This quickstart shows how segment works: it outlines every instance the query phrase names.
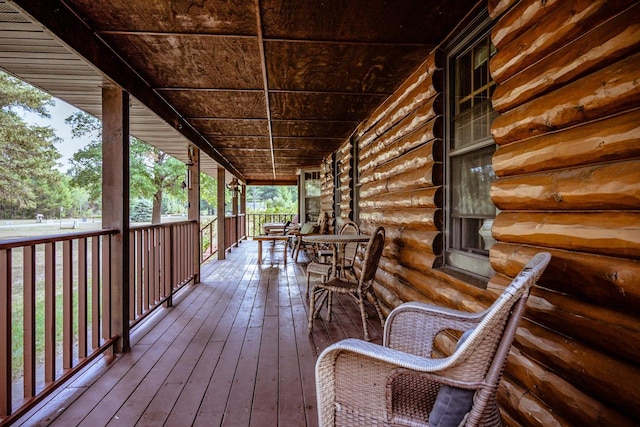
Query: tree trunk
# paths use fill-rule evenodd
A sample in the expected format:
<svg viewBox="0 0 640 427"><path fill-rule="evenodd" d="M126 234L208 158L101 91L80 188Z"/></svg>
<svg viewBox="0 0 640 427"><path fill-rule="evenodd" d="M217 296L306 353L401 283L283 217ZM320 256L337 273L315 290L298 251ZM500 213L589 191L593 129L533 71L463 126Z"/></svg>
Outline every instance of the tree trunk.
<svg viewBox="0 0 640 427"><path fill-rule="evenodd" d="M152 219L152 224L159 224L161 221L162 199L162 188L160 187L157 191L153 198Z"/></svg>

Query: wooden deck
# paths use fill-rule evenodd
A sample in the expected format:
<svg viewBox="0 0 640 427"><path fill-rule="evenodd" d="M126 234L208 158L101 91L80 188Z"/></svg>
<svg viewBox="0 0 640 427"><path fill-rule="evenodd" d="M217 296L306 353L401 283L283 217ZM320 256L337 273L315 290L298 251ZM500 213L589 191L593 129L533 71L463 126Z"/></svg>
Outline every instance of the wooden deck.
<svg viewBox="0 0 640 427"><path fill-rule="evenodd" d="M284 262L282 249L266 245L261 266L257 262L257 242L245 241L231 252L226 261L214 261L203 267L203 282L182 291L175 299L174 308L162 309L134 330L131 351L110 360L104 357L14 425L88 426L93 427L108 425L133 426L317 426L314 368L317 355L328 345L346 337L362 337L359 313L356 305L349 298L336 298L333 321L316 320L314 334L307 334L307 307L304 299L305 285L305 263ZM373 342L381 342L381 329L372 306L370 310L370 331Z"/></svg>

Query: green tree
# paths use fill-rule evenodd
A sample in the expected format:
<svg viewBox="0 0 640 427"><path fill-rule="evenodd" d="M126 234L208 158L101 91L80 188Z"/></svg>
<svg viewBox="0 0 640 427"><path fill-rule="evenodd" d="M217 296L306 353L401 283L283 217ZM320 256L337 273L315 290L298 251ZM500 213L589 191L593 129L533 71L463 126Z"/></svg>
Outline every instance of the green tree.
<svg viewBox="0 0 640 427"><path fill-rule="evenodd" d="M30 213L38 209L43 200L39 198L39 193L60 187L63 175L57 168L57 161L61 157L54 145L59 139L52 128L27 124L18 113L21 109L32 112L42 117L49 117L48 107L54 105L53 98L37 89L6 74L0 72L0 205L4 216Z"/></svg>
<svg viewBox="0 0 640 427"><path fill-rule="evenodd" d="M201 172L200 177L200 187L201 205L204 205L210 215L214 214L216 212L217 200L217 179L210 176L210 175Z"/></svg>
<svg viewBox="0 0 640 427"><path fill-rule="evenodd" d="M265 201L266 211L274 213L288 213L297 211L297 191L295 187L287 186L279 186L275 188L275 195Z"/></svg>
<svg viewBox="0 0 640 427"><path fill-rule="evenodd" d="M130 196L131 200L142 198L152 201L153 205L151 223L159 223L162 211L163 194L166 193L172 197L183 202L186 200L186 192L182 190L181 185L186 174L186 166L181 162L171 157L162 151L150 146L137 138L131 137L129 146L130 158ZM102 180L102 166L101 125L97 119L84 113L76 113L67 119L67 123L72 124L74 137L84 137L88 135L93 135L94 140L73 155L71 170L74 184L88 189L92 199L96 201L100 199Z"/></svg>

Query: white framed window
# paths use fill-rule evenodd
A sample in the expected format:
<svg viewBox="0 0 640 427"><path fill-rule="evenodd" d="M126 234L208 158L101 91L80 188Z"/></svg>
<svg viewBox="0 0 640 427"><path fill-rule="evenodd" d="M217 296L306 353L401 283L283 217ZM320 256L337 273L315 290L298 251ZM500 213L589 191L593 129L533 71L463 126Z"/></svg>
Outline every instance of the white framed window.
<svg viewBox="0 0 640 427"><path fill-rule="evenodd" d="M490 277L493 273L488 259L489 249L494 242L491 236L491 226L497 210L490 198L490 185L496 179L492 166L492 157L495 151L495 144L490 132L491 125L496 116L490 101L496 85L490 77L489 62L496 49L491 43L489 21L486 13L469 26L470 30L449 45L447 51L447 89L449 94L447 106L445 168L446 203L445 208L445 265L475 276Z"/></svg>

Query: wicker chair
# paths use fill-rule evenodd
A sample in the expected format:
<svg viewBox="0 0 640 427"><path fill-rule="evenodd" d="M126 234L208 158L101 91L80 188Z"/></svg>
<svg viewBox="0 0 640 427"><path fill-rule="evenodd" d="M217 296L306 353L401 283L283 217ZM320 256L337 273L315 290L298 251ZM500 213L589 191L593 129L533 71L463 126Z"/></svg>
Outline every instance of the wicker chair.
<svg viewBox="0 0 640 427"><path fill-rule="evenodd" d="M332 297L332 293L348 294L354 297L358 303L362 320L363 327L364 339L368 341L369 337L367 322L367 316L365 310L364 303L368 296L371 298L378 314L381 323L384 327L384 318L376 295L372 288L372 285L384 247L385 235L385 231L383 227L378 227L372 235L368 242L364 255L362 271L358 280L351 280L347 278L336 277L326 282L316 283L310 293L309 316L308 328L310 333L313 331L313 319L317 317L321 308L325 301L327 302L327 320L331 322ZM316 306L316 297L320 297L318 304Z"/></svg>
<svg viewBox="0 0 640 427"><path fill-rule="evenodd" d="M306 298L309 299L310 283L310 278L311 274L315 274L320 275L323 282L332 274L332 263L321 260L325 259L329 256L332 256L332 250L323 249L318 251L316 258L307 265L306 272ZM345 270L349 270L353 272L353 265L359 244L356 242L345 244L344 252L342 257ZM339 234L359 234L359 227L355 222L347 221L341 227Z"/></svg>
<svg viewBox="0 0 640 427"><path fill-rule="evenodd" d="M489 309L479 313L466 313L415 302L403 304L391 312L385 326L383 346L349 338L330 346L319 356L316 366L316 380L319 422L321 426L344 425L376 426L381 425L405 426L436 425L439 420L429 418L438 411L440 417L446 417L447 408L460 411L458 420L448 420L455 426L500 425L501 421L496 399L496 394L506 359L531 288L543 272L550 260L549 253L538 253L524 268ZM450 357L431 359L433 342L437 334L446 330L471 331ZM455 393L467 393L467 402L460 402ZM467 403L467 408L461 411L462 403ZM452 397L456 404L444 400Z"/></svg>
<svg viewBox="0 0 640 427"><path fill-rule="evenodd" d="M333 219L329 217L328 212L321 212L316 225L311 232L303 233L301 229L295 233L290 234L294 240L294 248L292 254L292 256L297 263L300 251L304 251L310 259L315 258L315 252L316 248L315 245L307 243L302 240L302 236L306 235L323 234L328 234L333 223Z"/></svg>

